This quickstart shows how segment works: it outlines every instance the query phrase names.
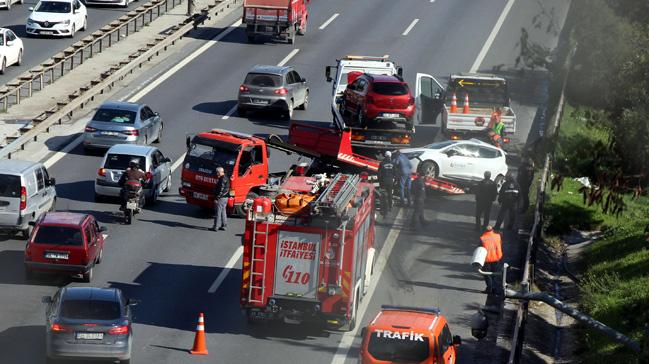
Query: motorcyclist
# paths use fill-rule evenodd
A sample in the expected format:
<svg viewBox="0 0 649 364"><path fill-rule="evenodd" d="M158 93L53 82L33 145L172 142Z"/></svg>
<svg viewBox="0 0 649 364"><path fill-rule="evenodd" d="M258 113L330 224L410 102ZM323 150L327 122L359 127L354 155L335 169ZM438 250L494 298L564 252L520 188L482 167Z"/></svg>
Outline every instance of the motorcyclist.
<svg viewBox="0 0 649 364"><path fill-rule="evenodd" d="M122 174L118 183L121 188L120 194L122 203L120 209L120 210L124 210L126 206L127 195L128 189L134 188L140 192L143 183L146 177L146 173L139 168L139 161L137 158L133 158L129 163L129 167Z"/></svg>

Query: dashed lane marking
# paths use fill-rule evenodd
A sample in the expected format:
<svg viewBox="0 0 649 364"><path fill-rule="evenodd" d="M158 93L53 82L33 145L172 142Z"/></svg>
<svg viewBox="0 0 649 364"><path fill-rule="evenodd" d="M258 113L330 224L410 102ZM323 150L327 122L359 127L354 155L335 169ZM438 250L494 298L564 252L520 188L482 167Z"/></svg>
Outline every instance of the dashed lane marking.
<svg viewBox="0 0 649 364"><path fill-rule="evenodd" d="M232 256L230 258L222 270L208 290L207 292L211 294L216 292L227 276L234 266L238 261L241 257L243 252L243 246L239 246Z"/></svg>
<svg viewBox="0 0 649 364"><path fill-rule="evenodd" d="M321 30L323 30L324 29L340 15L339 13L335 13L326 21L318 28Z"/></svg>
<svg viewBox="0 0 649 364"><path fill-rule="evenodd" d="M276 65L282 67L283 66L291 60L299 51L299 49L294 49L283 59Z"/></svg>
<svg viewBox="0 0 649 364"><path fill-rule="evenodd" d="M415 26L419 21L418 17L417 19L414 19L402 34L403 36L407 36L409 33Z"/></svg>
<svg viewBox="0 0 649 364"><path fill-rule="evenodd" d="M514 3L515 3L515 0L508 0L508 1L490 34L478 55L469 72L472 73L476 73L479 69L480 66L497 35Z"/></svg>

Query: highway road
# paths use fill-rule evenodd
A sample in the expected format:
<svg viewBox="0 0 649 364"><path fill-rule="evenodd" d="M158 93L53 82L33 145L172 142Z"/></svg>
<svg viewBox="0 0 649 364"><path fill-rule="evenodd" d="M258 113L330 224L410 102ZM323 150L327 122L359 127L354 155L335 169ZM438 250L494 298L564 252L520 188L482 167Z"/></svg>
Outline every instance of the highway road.
<svg viewBox="0 0 649 364"><path fill-rule="evenodd" d="M378 55L388 54L404 66L406 80L413 84L417 71L442 76L471 69L489 70L500 63L512 66L517 53L516 38L522 27L532 27L532 18L540 12L537 1L410 0L407 6L392 0L356 0L352 8L346 0L311 1L309 32L293 45L275 43L247 45L243 28L236 28L194 57L186 54L170 56L169 65L185 59L188 63L166 78L151 82L149 73L141 76L141 87L122 90L119 96L148 104L165 119L165 136L159 148L176 162L183 154L185 134L217 127L256 134L285 134L288 123L264 114L244 119L232 115L237 89L247 71L255 64L292 64L309 82L312 100L308 111L295 111L295 120L330 122L330 85L324 81L324 67L345 54ZM145 211L133 226L120 225L117 204L93 202L93 181L101 156L85 156L78 145L50 168L51 175L57 178L58 209L92 213L109 228L103 263L97 267L92 285L122 288L128 296L142 300L135 313L133 358L135 362L152 363L346 363L356 362L359 335L296 326L248 327L239 309L241 219L231 219L227 232L210 232L211 221L196 208L188 205L177 194L179 170L174 172L174 188L152 208ZM439 307L448 318L452 332L464 338L457 363L481 362L469 329L469 316L485 301L483 281L470 269L469 259L479 237L473 229L473 196L437 196L433 197L425 214L432 224L423 231L406 230L410 210L398 210L377 226L377 240L382 248L376 287L361 305L362 326L375 315L381 304ZM0 238L0 348L4 363L42 363L44 344L44 311L39 299L64 285L85 285L77 280L45 276L31 283L24 282L22 261L24 242L5 237ZM520 96L512 101L520 116L516 142L522 145L536 129L532 122L538 103L538 87L521 85L529 79L518 77ZM189 357L198 311L205 313L209 357ZM437 126L418 126L416 143L421 144L439 138ZM556 8L560 24L566 6L560 0L546 2ZM551 44L557 35L539 34L538 41ZM275 168L283 166L281 153L273 153ZM229 19L234 24L238 14L232 14Z"/></svg>
<svg viewBox="0 0 649 364"><path fill-rule="evenodd" d="M74 38L43 37L27 37L25 30L26 21L30 13L29 7L33 7L39 2L35 0L25 0L23 4L13 4L11 10L0 10L0 27L12 29L24 44L23 66L19 66L15 65L8 67L4 75L0 75L0 85L3 85L19 76L24 72L38 65L43 61L109 23L145 3L145 0L136 1L129 4L128 8L117 7L97 6L94 5L88 6L88 29L85 31L80 31L76 33Z"/></svg>

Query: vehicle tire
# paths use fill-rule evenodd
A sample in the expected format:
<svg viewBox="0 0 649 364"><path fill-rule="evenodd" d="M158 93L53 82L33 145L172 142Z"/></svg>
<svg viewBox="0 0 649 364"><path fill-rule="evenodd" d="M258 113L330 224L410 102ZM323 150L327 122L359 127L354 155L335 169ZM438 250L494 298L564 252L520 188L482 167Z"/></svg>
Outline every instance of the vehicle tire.
<svg viewBox="0 0 649 364"><path fill-rule="evenodd" d="M169 174L166 185L163 191L164 192L169 192L171 190L172 184L172 176L173 175Z"/></svg>
<svg viewBox="0 0 649 364"><path fill-rule="evenodd" d="M294 105L293 100L290 100L284 115L285 119L289 121L292 119L293 115Z"/></svg>
<svg viewBox="0 0 649 364"><path fill-rule="evenodd" d="M240 117L244 117L244 119L247 115L249 110L246 108L241 106L237 106L237 115Z"/></svg>
<svg viewBox="0 0 649 364"><path fill-rule="evenodd" d="M24 4L24 0L18 0L19 5L20 4Z"/></svg>
<svg viewBox="0 0 649 364"><path fill-rule="evenodd" d="M30 269L25 268L24 272L24 276L25 282L30 282L34 280L35 278L35 273Z"/></svg>
<svg viewBox="0 0 649 364"><path fill-rule="evenodd" d="M437 178L439 174L439 169L438 165L434 162L429 160L426 160L419 164L418 168L418 172L427 176L434 177L432 178Z"/></svg>
<svg viewBox="0 0 649 364"><path fill-rule="evenodd" d="M83 282L88 283L90 283L93 277L93 272L94 268L90 268L87 272L83 273L82 278Z"/></svg>
<svg viewBox="0 0 649 364"><path fill-rule="evenodd" d="M124 8L128 8L128 7L130 3L130 2L129 0L125 0L124 5L121 6Z"/></svg>
<svg viewBox="0 0 649 364"><path fill-rule="evenodd" d="M7 0L7 11L11 10L12 0Z"/></svg>
<svg viewBox="0 0 649 364"><path fill-rule="evenodd" d="M162 137L163 127L163 123L161 123L160 127L159 132L156 139L153 142L157 144L161 143Z"/></svg>
<svg viewBox="0 0 649 364"><path fill-rule="evenodd" d="M28 240L32 231L32 227L30 226L29 226L26 228L21 230L21 238L24 240Z"/></svg>
<svg viewBox="0 0 649 364"><path fill-rule="evenodd" d="M20 49L19 52L18 59L16 63L17 67L18 66L22 65L23 59L23 49Z"/></svg>
<svg viewBox="0 0 649 364"><path fill-rule="evenodd" d="M72 26L71 32L69 37L72 38L74 38L76 32L76 28L74 24Z"/></svg>
<svg viewBox="0 0 649 364"><path fill-rule="evenodd" d="M302 110L307 110L309 102L309 92L307 91L305 98L303 102L300 106L299 109Z"/></svg>
<svg viewBox="0 0 649 364"><path fill-rule="evenodd" d="M257 40L256 36L249 34L248 33L247 38L248 43L253 44L254 44L258 41Z"/></svg>
<svg viewBox="0 0 649 364"><path fill-rule="evenodd" d="M120 364L130 364L131 362L131 360L129 359L125 359L127 360L122 360L121 359Z"/></svg>
<svg viewBox="0 0 649 364"><path fill-rule="evenodd" d="M6 58L3 58L2 61L2 63L0 67L0 74L5 74L6 68Z"/></svg>
<svg viewBox="0 0 649 364"><path fill-rule="evenodd" d="M148 137L145 136L144 143L143 145L147 146L148 145L149 145L148 141Z"/></svg>
<svg viewBox="0 0 649 364"><path fill-rule="evenodd" d="M146 204L150 206L155 204L157 202L159 194L160 185L159 184L155 186L154 187L151 196L146 203Z"/></svg>
<svg viewBox="0 0 649 364"><path fill-rule="evenodd" d="M234 211L238 217L246 217L248 210L244 208L244 204L239 204L241 205L235 205ZM246 199L250 199L253 200L258 197L258 194L254 192L249 192L247 195Z"/></svg>
<svg viewBox="0 0 649 364"><path fill-rule="evenodd" d="M298 28L297 34L301 36L304 36L307 30L307 26L308 24L306 20L307 19L305 19L303 27Z"/></svg>
<svg viewBox="0 0 649 364"><path fill-rule="evenodd" d="M82 28L81 27L80 31L85 31L87 28L87 16L84 18L84 22Z"/></svg>
<svg viewBox="0 0 649 364"><path fill-rule="evenodd" d="M95 192L94 195L94 201L100 203L104 202L104 196L99 194Z"/></svg>
<svg viewBox="0 0 649 364"><path fill-rule="evenodd" d="M99 253L96 259L96 264L100 264L102 262L103 258L103 248L102 248Z"/></svg>
<svg viewBox="0 0 649 364"><path fill-rule="evenodd" d="M133 210L127 209L126 210L124 214L125 224L129 225L132 223L133 215Z"/></svg>

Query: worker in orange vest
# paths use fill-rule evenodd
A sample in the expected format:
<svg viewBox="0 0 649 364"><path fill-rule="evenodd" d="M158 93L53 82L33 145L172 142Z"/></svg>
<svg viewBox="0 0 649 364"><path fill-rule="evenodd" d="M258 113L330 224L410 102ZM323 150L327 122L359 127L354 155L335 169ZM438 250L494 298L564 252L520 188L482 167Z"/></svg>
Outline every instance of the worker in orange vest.
<svg viewBox="0 0 649 364"><path fill-rule="evenodd" d="M487 255L482 270L486 272L500 272L500 263L503 255L502 250L502 240L500 234L494 231L492 226L487 226L486 231L480 236L481 244L487 251ZM498 281L494 275L483 275L486 283L486 289L483 293L492 294L499 294L500 290L497 285Z"/></svg>

